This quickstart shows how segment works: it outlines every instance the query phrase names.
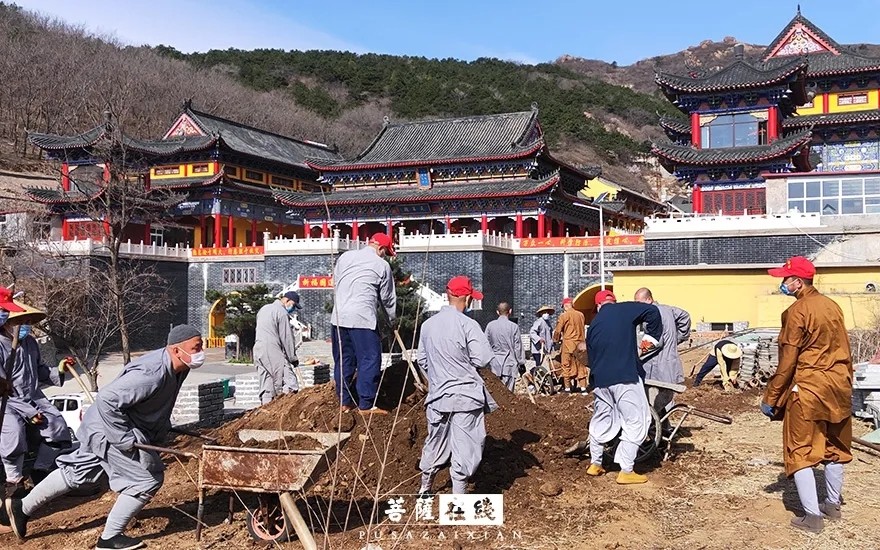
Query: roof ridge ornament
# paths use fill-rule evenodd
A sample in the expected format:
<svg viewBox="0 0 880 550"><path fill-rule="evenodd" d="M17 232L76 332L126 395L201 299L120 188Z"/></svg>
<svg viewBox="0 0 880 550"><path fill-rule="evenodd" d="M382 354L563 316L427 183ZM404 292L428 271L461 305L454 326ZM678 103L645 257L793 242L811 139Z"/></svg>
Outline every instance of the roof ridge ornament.
<svg viewBox="0 0 880 550"><path fill-rule="evenodd" d="M388 115L385 115L383 118L383 125L386 126L390 124L390 119Z"/></svg>
<svg viewBox="0 0 880 550"><path fill-rule="evenodd" d="M535 101L531 103L531 110L533 111L537 111L539 110L539 106L537 101Z"/></svg>

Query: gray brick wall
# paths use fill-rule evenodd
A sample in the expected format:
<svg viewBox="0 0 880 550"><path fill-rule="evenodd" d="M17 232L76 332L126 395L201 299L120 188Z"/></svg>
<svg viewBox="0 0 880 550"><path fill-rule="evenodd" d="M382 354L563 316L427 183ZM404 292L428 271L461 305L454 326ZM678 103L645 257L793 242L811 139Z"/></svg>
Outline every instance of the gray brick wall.
<svg viewBox="0 0 880 550"><path fill-rule="evenodd" d="M247 409L251 409L260 406L259 393L259 380L257 372L247 374L237 375L234 380L235 389L234 396L234 404L236 408Z"/></svg>
<svg viewBox="0 0 880 550"><path fill-rule="evenodd" d="M781 263L791 256L799 255L809 257L817 253L823 245L828 245L836 239L837 235L825 234L806 235L802 234L787 235L703 237L680 239L645 239L645 265L696 265L701 263L712 264L746 264Z"/></svg>
<svg viewBox="0 0 880 550"><path fill-rule="evenodd" d="M186 385L181 388L172 413L172 424L177 425L197 424L204 425L213 425L222 421L224 408L223 382L217 381L194 385Z"/></svg>
<svg viewBox="0 0 880 550"><path fill-rule="evenodd" d="M232 285L223 283L223 268L255 268L255 283L264 283L265 275L265 264L261 261L237 261L235 262L207 262L189 263L188 268L189 285L187 289L187 298L188 302L187 313L188 323L201 328L204 335L208 335L208 315L213 304L205 299L205 290L215 290L227 292L251 285L245 284Z"/></svg>

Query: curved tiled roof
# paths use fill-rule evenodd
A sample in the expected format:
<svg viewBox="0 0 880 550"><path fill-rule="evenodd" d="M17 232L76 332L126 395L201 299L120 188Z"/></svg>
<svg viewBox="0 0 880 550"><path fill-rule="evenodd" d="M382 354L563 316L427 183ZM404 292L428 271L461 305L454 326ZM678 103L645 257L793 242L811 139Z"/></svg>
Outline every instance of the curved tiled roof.
<svg viewBox="0 0 880 550"><path fill-rule="evenodd" d="M537 108L530 111L393 124L387 124L365 150L352 160L329 161L324 159L309 158L308 164L314 169L328 171L359 170L403 166L438 164L454 161L459 162L519 158L538 152L544 145L543 136L537 118Z"/></svg>
<svg viewBox="0 0 880 550"><path fill-rule="evenodd" d="M698 77L682 76L669 73L655 73L655 82L660 86L681 93L699 93L758 88L785 82L799 73L806 73L807 64L806 60L800 58L786 59L786 63L774 63L774 66L760 65L754 65L740 58L727 66L709 75Z"/></svg>
<svg viewBox="0 0 880 550"><path fill-rule="evenodd" d="M691 135L691 128L690 121L681 117L661 116L659 122L662 127L672 133L682 135Z"/></svg>
<svg viewBox="0 0 880 550"><path fill-rule="evenodd" d="M303 141L243 124L210 114L190 109L184 111L207 135L219 135L224 145L238 153L282 163L307 167L306 159L320 159L326 161L338 161L343 158L336 149L320 143Z"/></svg>
<svg viewBox="0 0 880 550"><path fill-rule="evenodd" d="M784 128L800 128L808 126L828 126L840 124L859 124L869 122L880 122L880 109L872 109L872 110L844 112L797 116L786 118L782 124Z"/></svg>
<svg viewBox="0 0 880 550"><path fill-rule="evenodd" d="M676 164L709 166L716 165L731 165L760 162L790 155L810 143L812 136L812 127L777 140L770 144L745 147L736 147L712 149L699 149L688 146L669 144L655 144L652 148L652 153L666 160Z"/></svg>
<svg viewBox="0 0 880 550"><path fill-rule="evenodd" d="M170 155L185 152L203 150L214 146L217 141L217 136L192 136L167 140L145 140L122 135L123 146L130 150L149 155ZM85 149L95 146L102 140L108 137L111 131L103 124L80 134L65 136L55 134L33 133L28 133L28 140L34 145L44 150L53 151L76 149Z"/></svg>
<svg viewBox="0 0 880 550"><path fill-rule="evenodd" d="M327 206L370 204L410 203L441 200L515 197L548 191L559 182L559 172L555 171L546 177L538 180L532 179L493 181L482 181L475 183L444 185L437 185L430 189L420 189L415 185L400 187L388 187L337 191L324 195L316 193L308 193L274 190L272 195L283 204L294 207L306 207L323 206L325 195Z"/></svg>
<svg viewBox="0 0 880 550"><path fill-rule="evenodd" d="M56 204L88 202L97 198L104 192L105 188L94 184L79 183L76 188L69 191L64 191L60 186L53 188L37 187L25 189L25 194L33 201L44 204Z"/></svg>
<svg viewBox="0 0 880 550"><path fill-rule="evenodd" d="M105 125L100 125L81 133L70 136L65 136L53 134L37 133L28 133L27 138L32 144L41 149L50 151L79 148L87 148L93 146L105 137L107 130Z"/></svg>

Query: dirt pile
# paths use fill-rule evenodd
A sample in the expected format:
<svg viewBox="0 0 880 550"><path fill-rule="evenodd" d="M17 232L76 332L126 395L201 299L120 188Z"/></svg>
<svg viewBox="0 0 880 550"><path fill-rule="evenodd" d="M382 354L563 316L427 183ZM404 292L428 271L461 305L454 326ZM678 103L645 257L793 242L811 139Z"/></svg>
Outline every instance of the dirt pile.
<svg viewBox="0 0 880 550"><path fill-rule="evenodd" d="M312 490L315 495L329 496L332 490L336 498L371 498L375 495L414 494L418 488L420 472L418 465L427 429L423 395L410 393L404 396L404 403L387 416L362 416L356 412L341 412L332 385L306 388L297 394L284 396L210 433L222 445L242 446L237 432L244 429L321 432L350 432L351 436L335 464L318 482ZM510 393L497 377L485 370L484 377L488 389L500 408L486 417L487 438L481 467L474 479L474 491L484 493L506 493L517 484L539 485L527 472L533 469L549 472L563 467L562 451L570 442L573 435L584 431L524 397ZM443 470L435 483L435 490L449 490L448 472ZM296 442L276 442L259 444L260 448L298 448Z"/></svg>

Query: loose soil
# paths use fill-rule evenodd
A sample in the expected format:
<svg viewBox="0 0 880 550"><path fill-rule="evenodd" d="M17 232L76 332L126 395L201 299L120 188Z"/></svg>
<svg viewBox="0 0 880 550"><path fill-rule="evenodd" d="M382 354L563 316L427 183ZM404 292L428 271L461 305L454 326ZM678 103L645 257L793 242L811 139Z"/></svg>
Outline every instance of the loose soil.
<svg viewBox="0 0 880 550"><path fill-rule="evenodd" d="M725 394L714 384L688 389L677 401L735 418L729 427L692 416L686 419L670 460L643 465L650 482L639 486L619 486L614 482L615 472L596 479L586 476L587 459L563 457L562 449L585 436L593 397L586 395L539 396L534 406L525 395L509 393L498 380L488 374L487 386L501 408L486 417L487 437L482 464L470 488L476 493L504 493L504 527L456 529L439 527L405 529L384 517L385 500L393 496L415 494L419 483L418 461L426 430L423 403L408 383L384 389L385 405L394 408L389 416L362 416L356 412L341 413L331 384L313 388L279 399L207 433L221 444L241 446L237 431L244 429L351 433L336 460L303 494L296 495L303 515L312 523L319 547L360 550L370 537L384 550L395 548L779 548L872 548L880 538L880 497L875 489L880 483L880 456L858 451L846 472L844 522L828 523L822 535L813 536L792 531L787 525L794 512L801 513L794 486L782 475L780 423L769 423L757 410L761 392L754 390ZM169 458L165 486L129 531L156 548L248 549L266 547L251 541L246 530L244 506L254 507L254 495L234 494L235 511L232 523L226 523L229 493L208 492L201 544L194 540L198 462ZM108 492L93 498L62 498L51 505L28 525L32 538L17 547L9 534L0 539L2 547L58 550L93 546L116 495ZM175 447L197 452L203 442L183 435L174 442ZM703 360L703 353L685 355L685 373ZM451 490L446 470L434 484L438 493ZM294 438L269 448L300 448L305 441ZM857 423L856 434L866 433L868 427ZM402 370L391 371L402 379Z"/></svg>

